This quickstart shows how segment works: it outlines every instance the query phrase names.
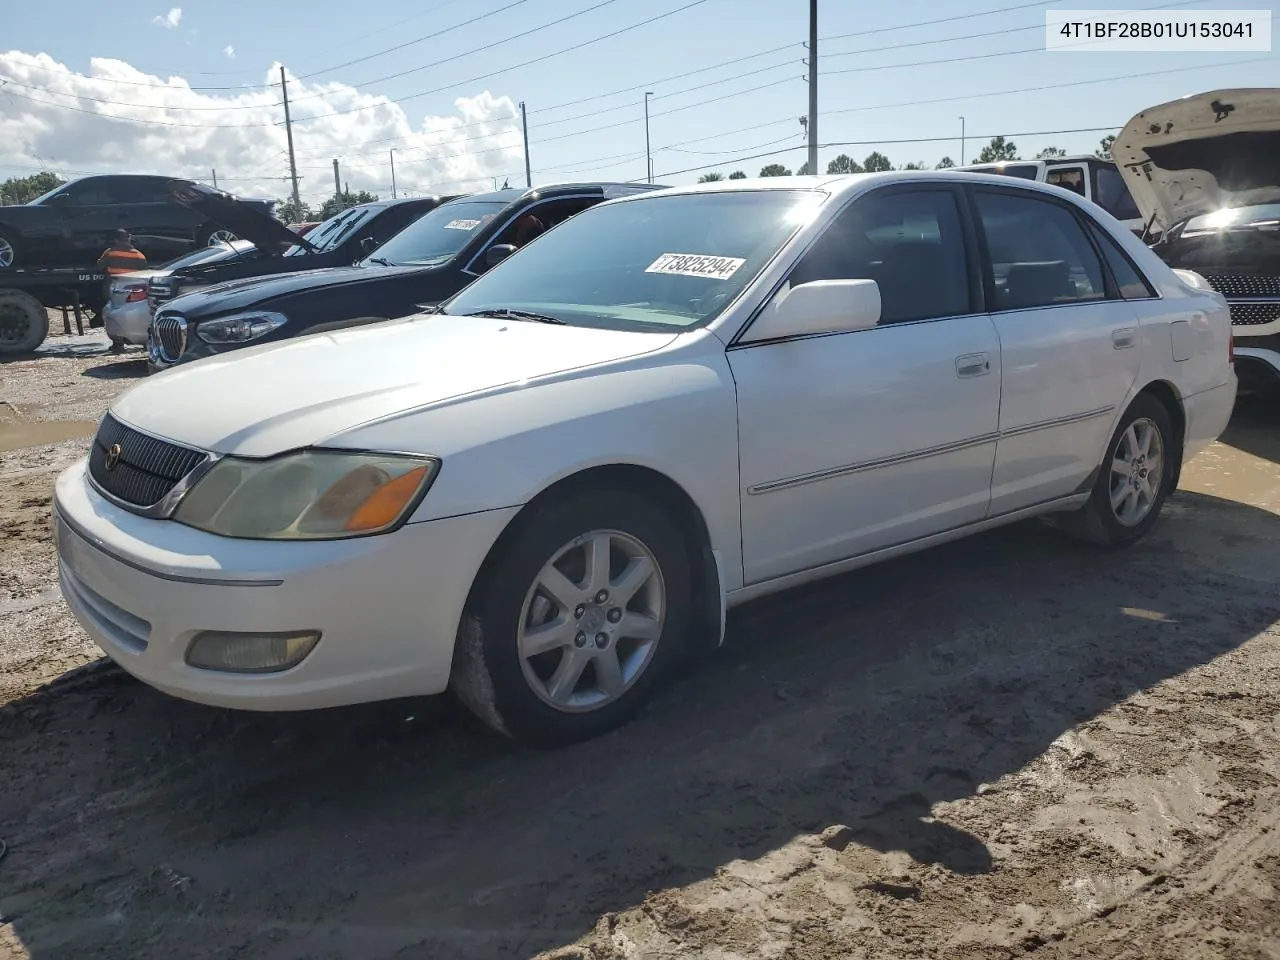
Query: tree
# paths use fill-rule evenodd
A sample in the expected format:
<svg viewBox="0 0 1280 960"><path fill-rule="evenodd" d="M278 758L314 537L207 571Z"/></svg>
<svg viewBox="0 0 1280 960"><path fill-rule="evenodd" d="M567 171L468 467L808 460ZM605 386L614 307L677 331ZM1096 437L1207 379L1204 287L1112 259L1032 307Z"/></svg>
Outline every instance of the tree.
<svg viewBox="0 0 1280 960"><path fill-rule="evenodd" d="M805 176L810 175L812 171L809 169L809 165L807 161L797 170L796 175L801 176Z"/></svg>
<svg viewBox="0 0 1280 960"><path fill-rule="evenodd" d="M1065 157L1067 152L1061 148L1051 146L1043 149L1036 155L1035 159L1040 160L1046 160Z"/></svg>
<svg viewBox="0 0 1280 960"><path fill-rule="evenodd" d="M346 192L332 197L325 201L319 212L319 220L326 220L341 211L355 205L365 203L377 201L379 196L363 191L358 191L354 193Z"/></svg>
<svg viewBox="0 0 1280 960"><path fill-rule="evenodd" d="M699 177L698 182L701 183L718 182L725 179L724 175L718 172L709 172Z"/></svg>
<svg viewBox="0 0 1280 960"><path fill-rule="evenodd" d="M905 170L927 170L928 168L926 164L922 161L918 162L909 162L901 169Z"/></svg>
<svg viewBox="0 0 1280 960"><path fill-rule="evenodd" d="M892 165L887 157L877 151L873 151L863 162L863 167L867 173L889 171L893 169Z"/></svg>
<svg viewBox="0 0 1280 960"><path fill-rule="evenodd" d="M67 182L49 170L29 176L10 178L0 184L0 204L7 205L25 204Z"/></svg>
<svg viewBox="0 0 1280 960"><path fill-rule="evenodd" d="M759 175L761 177L792 176L792 171L781 164L773 163L762 168Z"/></svg>
<svg viewBox="0 0 1280 960"><path fill-rule="evenodd" d="M729 180L743 179L747 179L747 175L742 171L738 170L731 173L728 177Z"/></svg>
<svg viewBox="0 0 1280 960"><path fill-rule="evenodd" d="M294 201L290 200L277 202L275 209L275 215L285 223L299 223L312 222L315 217L315 213L304 201L295 206Z"/></svg>
<svg viewBox="0 0 1280 960"><path fill-rule="evenodd" d="M946 169L955 167L954 161L948 156L944 156L935 167L935 169Z"/></svg>
<svg viewBox="0 0 1280 960"><path fill-rule="evenodd" d="M978 155L977 162L982 163L987 163L1018 160L1016 145L1011 141L1007 141L1002 135L993 138L982 150Z"/></svg>
<svg viewBox="0 0 1280 960"><path fill-rule="evenodd" d="M1094 154L1101 159L1108 160L1113 159L1111 155L1111 150L1116 138L1114 135L1108 135L1100 140L1100 148Z"/></svg>
<svg viewBox="0 0 1280 960"><path fill-rule="evenodd" d="M830 162L827 167L827 175L833 175L859 173L864 172L863 167L846 154L842 153Z"/></svg>

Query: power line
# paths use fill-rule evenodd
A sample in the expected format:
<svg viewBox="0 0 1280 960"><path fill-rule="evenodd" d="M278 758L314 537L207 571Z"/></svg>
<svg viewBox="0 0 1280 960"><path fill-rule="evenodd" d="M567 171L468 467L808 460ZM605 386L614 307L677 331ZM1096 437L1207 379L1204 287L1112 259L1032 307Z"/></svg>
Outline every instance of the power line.
<svg viewBox="0 0 1280 960"><path fill-rule="evenodd" d="M511 71L546 61L643 27L701 5L708 0L692 0L682 6L633 24L538 57L502 68L496 71L388 101L397 105L411 100L500 76ZM384 106L386 104L375 104L310 117L297 121L326 119Z"/></svg>

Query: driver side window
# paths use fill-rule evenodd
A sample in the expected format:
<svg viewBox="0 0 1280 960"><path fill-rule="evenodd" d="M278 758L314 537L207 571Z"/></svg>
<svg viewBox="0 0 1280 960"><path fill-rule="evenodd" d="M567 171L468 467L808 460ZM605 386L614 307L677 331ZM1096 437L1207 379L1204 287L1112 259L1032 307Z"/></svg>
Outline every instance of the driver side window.
<svg viewBox="0 0 1280 960"><path fill-rule="evenodd" d="M790 285L829 279L874 279L878 284L882 303L881 324L926 320L971 313L965 237L955 194L948 190L924 190L908 192L875 193L857 200L835 220L791 272Z"/></svg>

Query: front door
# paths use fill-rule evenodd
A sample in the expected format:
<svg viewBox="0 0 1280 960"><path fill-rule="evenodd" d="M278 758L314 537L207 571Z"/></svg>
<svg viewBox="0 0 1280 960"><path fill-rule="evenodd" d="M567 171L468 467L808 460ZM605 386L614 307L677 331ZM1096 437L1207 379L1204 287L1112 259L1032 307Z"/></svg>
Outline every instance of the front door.
<svg viewBox="0 0 1280 960"><path fill-rule="evenodd" d="M92 264L109 246L117 229L127 228L129 207L114 188L113 178L105 176L86 178L71 185L65 192L66 199L59 202L58 208L62 218L65 243L71 264Z"/></svg>
<svg viewBox="0 0 1280 960"><path fill-rule="evenodd" d="M959 190L942 186L882 189L857 200L835 220L790 273L790 284L826 279L875 278L882 292L882 319L878 327L854 332L736 345L727 352L738 393L744 574L747 585L869 552L983 519L986 514L999 410L1000 348L991 318L978 310L977 272L966 237Z"/></svg>
<svg viewBox="0 0 1280 960"><path fill-rule="evenodd" d="M1109 295L1100 258L1074 206L1047 196L982 187L973 190L977 220L989 251L988 277L992 315L1001 343L1003 371L999 429L1000 437L992 483L991 514L997 515L1072 494L1080 490L1098 464L1122 404L1136 378L1140 356L1138 318L1131 304Z"/></svg>

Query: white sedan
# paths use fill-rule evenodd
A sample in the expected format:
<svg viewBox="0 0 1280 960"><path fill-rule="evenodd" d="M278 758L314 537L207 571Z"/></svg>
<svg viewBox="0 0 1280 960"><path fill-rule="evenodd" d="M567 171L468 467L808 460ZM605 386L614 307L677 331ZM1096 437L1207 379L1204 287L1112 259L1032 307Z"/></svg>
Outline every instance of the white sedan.
<svg viewBox="0 0 1280 960"><path fill-rule="evenodd" d="M726 608L757 596L1023 518L1044 515L1104 545L1128 545L1151 529L1185 462L1224 430L1237 392L1226 302L1193 273L1172 271L1112 217L1063 190L976 173L893 173L850 177L742 180L648 193L599 205L547 232L430 314L213 357L138 385L114 401L87 458L58 478L54 508L63 595L85 628L120 666L155 688L196 702L260 710L306 709L453 690L490 725L523 741L559 745L621 724L691 648L721 641Z"/></svg>

